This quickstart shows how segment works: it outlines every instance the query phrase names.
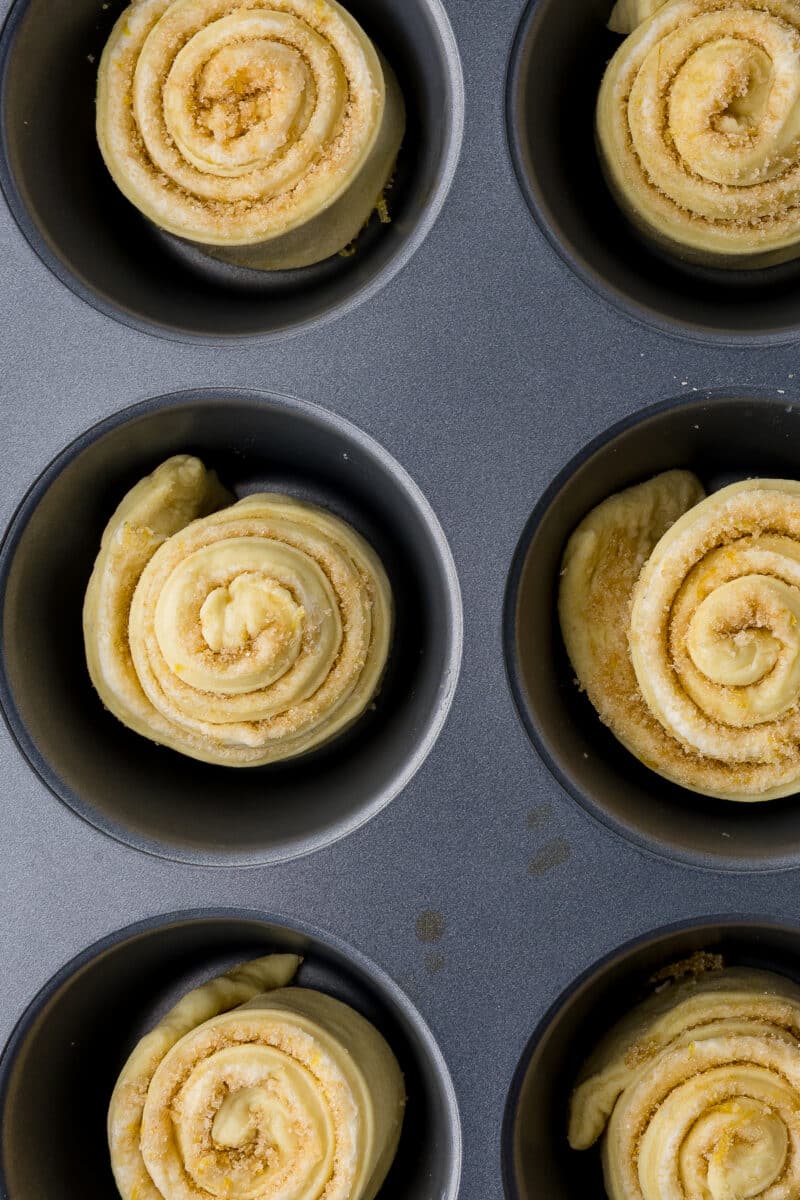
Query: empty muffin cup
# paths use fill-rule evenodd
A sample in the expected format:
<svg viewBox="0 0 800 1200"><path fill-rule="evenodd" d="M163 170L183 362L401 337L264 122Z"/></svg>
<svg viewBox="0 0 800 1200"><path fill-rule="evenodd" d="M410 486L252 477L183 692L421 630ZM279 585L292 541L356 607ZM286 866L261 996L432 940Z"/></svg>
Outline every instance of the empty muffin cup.
<svg viewBox="0 0 800 1200"><path fill-rule="evenodd" d="M599 1146L578 1151L570 1148L567 1138L570 1097L583 1066L604 1035L622 1018L666 981L665 973L676 964L684 964L688 972L716 959L713 965L770 972L800 984L800 929L793 925L748 917L722 917L680 923L656 931L626 944L591 967L563 992L537 1026L522 1056L507 1098L502 1137L502 1170L507 1200L532 1200L545 1195L550 1200L571 1200L578 1195L588 1200L606 1200Z"/></svg>
<svg viewBox="0 0 800 1200"><path fill-rule="evenodd" d="M366 1018L387 1041L403 1073L407 1098L399 1150L379 1194L379 1200L456 1200L461 1162L461 1142L458 1109L447 1067L430 1031L404 994L379 967L336 939L298 924L248 911L210 910L160 916L114 933L70 962L47 983L21 1018L0 1060L0 1110L3 1132L0 1159L0 1192L10 1200L55 1200L66 1193L92 1200L112 1200L117 1194L111 1170L105 1119L117 1076L135 1044L188 991L240 963L273 953L302 955L303 962L293 987L311 988L342 1001Z"/></svg>
<svg viewBox="0 0 800 1200"><path fill-rule="evenodd" d="M16 0L0 40L0 183L19 227L42 261L72 290L101 311L139 329L173 338L227 340L250 336L279 335L320 323L370 298L407 263L435 222L451 183L460 149L464 104L461 69L454 37L440 0L353 0L345 6L392 69L405 101L405 134L385 198L352 244L312 265L285 267L279 256L269 264L280 269L261 271L232 248L225 260L151 222L119 192L103 162L95 129L95 98L99 63L112 28L126 7L125 0L102 5L93 0L79 0L55 14L46 0ZM300 231L286 260L295 263L307 258L314 230L310 222L307 246ZM338 224L344 227L353 214L344 212ZM261 120L269 98L257 108Z"/></svg>
<svg viewBox="0 0 800 1200"><path fill-rule="evenodd" d="M589 286L628 315L671 333L703 341L747 345L789 342L800 334L800 261L753 269L729 269L691 264L639 234L623 215L605 183L595 142L595 114L601 81L609 61L623 39L606 28L614 0L580 0L567 6L556 0L532 0L525 10L513 45L507 80L506 109L509 146L521 189L538 225L563 260Z"/></svg>
<svg viewBox="0 0 800 1200"><path fill-rule="evenodd" d="M694 473L709 494L735 481L750 478L798 479L800 460L795 448L800 428L800 408L780 398L708 395L687 402L680 400L657 405L617 425L590 444L555 479L536 506L517 547L507 586L504 622L505 655L511 687L521 718L536 748L561 784L587 811L643 849L698 866L722 870L764 870L794 867L800 860L800 793L752 804L714 798L678 785L648 767L618 742L579 687L565 649L557 609L563 555L569 538L582 519L600 502L627 487L676 467Z"/></svg>
<svg viewBox="0 0 800 1200"><path fill-rule="evenodd" d="M126 844L161 856L196 863L246 865L291 858L337 840L376 814L408 783L433 746L452 702L460 664L462 629L460 593L452 557L436 517L408 475L381 447L346 421L300 401L247 393L203 391L160 397L121 412L84 433L49 466L24 499L0 548L0 697L8 725L24 754L49 788L83 818ZM354 529L382 561L393 597L394 620L388 662L377 692L364 714L316 749L264 766L229 767L196 760L131 731L105 708L88 677L81 618L84 596L105 525L127 490L174 454L194 454L238 497L271 491L316 504Z"/></svg>

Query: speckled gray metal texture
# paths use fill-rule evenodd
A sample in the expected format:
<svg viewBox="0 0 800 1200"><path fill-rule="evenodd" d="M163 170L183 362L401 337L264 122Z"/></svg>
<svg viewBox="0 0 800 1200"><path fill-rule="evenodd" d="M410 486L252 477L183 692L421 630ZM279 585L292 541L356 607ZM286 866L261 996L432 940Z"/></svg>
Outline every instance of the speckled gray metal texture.
<svg viewBox="0 0 800 1200"><path fill-rule="evenodd" d="M3 208L0 212L0 519L5 525L34 477L62 447L94 421L145 397L183 388L228 385L294 394L335 409L385 444L425 491L451 542L463 591L467 636L459 688L448 723L432 754L404 793L368 825L336 846L283 866L245 870L192 868L150 858L114 843L81 822L45 790L4 731L0 729L1 1040L46 978L83 947L127 922L186 907L232 905L283 913L329 930L378 961L410 996L439 1040L458 1092L464 1133L463 1200L500 1200L500 1127L507 1088L527 1038L549 1004L573 977L614 946L654 926L687 917L736 911L799 918L797 875L727 876L681 867L649 857L596 824L562 791L536 756L516 715L505 677L501 643L502 598L510 560L524 522L548 481L592 436L646 404L708 387L772 389L800 402L800 345L750 351L707 347L649 331L620 315L575 279L542 237L522 200L505 147L503 76L522 0L445 0L461 51L467 86L467 133L454 187L434 230L409 265L380 295L333 325L283 341L208 348L159 340L116 324L78 300L43 268Z"/></svg>

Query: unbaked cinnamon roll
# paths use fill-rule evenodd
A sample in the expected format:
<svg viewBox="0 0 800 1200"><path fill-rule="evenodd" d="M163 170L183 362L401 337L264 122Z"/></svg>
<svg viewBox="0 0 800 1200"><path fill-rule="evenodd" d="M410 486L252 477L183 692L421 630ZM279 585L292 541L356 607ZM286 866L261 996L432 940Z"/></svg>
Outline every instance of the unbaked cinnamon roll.
<svg viewBox="0 0 800 1200"><path fill-rule="evenodd" d="M668 251L691 261L727 268L754 268L800 256L800 6L793 0L620 0L612 13L611 28L629 34L607 66L597 106L597 132L602 163L614 195L631 222Z"/></svg>
<svg viewBox="0 0 800 1200"><path fill-rule="evenodd" d="M777 974L738 968L722 968L682 982L672 982L635 1009L606 1036L587 1063L570 1102L569 1141L572 1148L583 1151L602 1138L602 1157L606 1190L610 1200L785 1200L800 1194L800 987Z"/></svg>
<svg viewBox="0 0 800 1200"><path fill-rule="evenodd" d="M404 103L394 74L355 19L334 0L135 0L116 23L99 64L96 135L106 164L118 187L141 212L163 230L201 245L212 254L237 264L268 270L307 266L337 253L355 238L378 203L392 173L405 128Z"/></svg>
<svg viewBox="0 0 800 1200"><path fill-rule="evenodd" d="M393 1052L375 1028L348 1005L312 989L289 986L302 960L292 955L273 955L243 965L187 994L136 1047L119 1075L108 1112L108 1138L114 1175L122 1200L287 1200L373 1200L395 1156L401 1130L405 1098L403 1078Z"/></svg>
<svg viewBox="0 0 800 1200"><path fill-rule="evenodd" d="M105 706L133 731L202 761L237 767L259 765L302 754L337 734L361 716L376 694L390 650L393 614L390 585L378 556L357 532L327 511L282 495L257 493L236 503L196 457L175 456L142 481L122 500L105 531L84 604L84 638L90 676Z"/></svg>
<svg viewBox="0 0 800 1200"><path fill-rule="evenodd" d="M800 483L780 480L750 480L734 484L703 500L701 484L687 472L669 472L610 498L589 514L572 536L565 552L559 602L564 640L580 684L615 735L647 766L688 789L731 800L757 802L800 791Z"/></svg>

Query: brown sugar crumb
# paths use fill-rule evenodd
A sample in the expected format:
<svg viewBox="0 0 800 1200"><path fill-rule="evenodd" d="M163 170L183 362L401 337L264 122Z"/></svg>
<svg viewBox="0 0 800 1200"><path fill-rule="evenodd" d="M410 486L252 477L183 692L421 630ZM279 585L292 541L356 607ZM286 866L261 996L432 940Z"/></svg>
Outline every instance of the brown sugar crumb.
<svg viewBox="0 0 800 1200"><path fill-rule="evenodd" d="M653 984L668 984L692 977L696 978L706 973L723 969L724 961L721 955L703 951L699 951L686 958L665 966L651 976L649 982Z"/></svg>
<svg viewBox="0 0 800 1200"><path fill-rule="evenodd" d="M635 1069L640 1066L649 1061L660 1048L660 1044L654 1039L647 1039L636 1043L629 1048L625 1055L625 1065L630 1069Z"/></svg>

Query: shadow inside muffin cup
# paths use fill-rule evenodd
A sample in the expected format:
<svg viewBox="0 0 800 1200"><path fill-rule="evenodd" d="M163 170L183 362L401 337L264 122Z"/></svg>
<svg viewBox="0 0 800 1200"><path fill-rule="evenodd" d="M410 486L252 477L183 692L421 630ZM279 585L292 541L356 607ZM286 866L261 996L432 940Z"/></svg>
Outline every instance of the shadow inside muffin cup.
<svg viewBox="0 0 800 1200"><path fill-rule="evenodd" d="M507 584L504 619L504 644L509 680L522 721L539 753L561 784L587 811L643 849L697 866L721 870L766 870L800 865L800 795L765 802L739 803L706 797L678 786L645 767L614 738L577 684L558 625L557 602L562 556L570 535L586 514L609 495L673 467L694 471L709 493L739 479L756 476L800 479L800 405L780 398L707 395L692 401L671 401L651 408L619 424L593 442L564 468L538 503L519 541Z"/></svg>
<svg viewBox="0 0 800 1200"><path fill-rule="evenodd" d="M776 972L800 983L800 928L790 924L774 923L754 917L725 916L681 923L658 930L626 944L590 968L563 993L542 1020L523 1053L508 1095L502 1134L502 1170L507 1200L606 1200L598 1145L583 1151L571 1151L567 1141L568 1101L582 1066L605 1032L655 990L654 974L701 951L722 956L725 966L740 966Z"/></svg>
<svg viewBox="0 0 800 1200"><path fill-rule="evenodd" d="M460 1121L448 1070L432 1035L408 999L377 966L329 936L252 912L216 910L160 917L120 931L87 950L61 970L32 1002L8 1043L0 1063L0 1193L9 1200L62 1200L66 1196L90 1200L118 1200L106 1143L106 1113L117 1075L134 1046L187 991L238 963L273 952L301 954L305 959L295 983L323 991L354 1007L383 1034L397 1058L405 1078L407 1102L400 1148L377 1200L456 1200L461 1161Z"/></svg>
<svg viewBox="0 0 800 1200"><path fill-rule="evenodd" d="M800 336L800 260L760 270L726 270L692 265L659 250L636 232L623 216L606 185L595 144L595 110L602 77L622 38L606 29L614 0L530 0L518 28L511 54L506 90L506 116L510 151L524 197L543 232L563 259L589 286L632 317L656 325L664 331L706 341L745 345L789 341Z"/></svg>
<svg viewBox="0 0 800 1200"><path fill-rule="evenodd" d="M384 225L375 213L351 252L299 270L266 272L225 265L191 244L158 230L120 194L103 164L95 134L95 94L98 63L110 31L126 5L125 0L76 0L55 6L51 0L16 0L0 39L0 182L18 226L45 264L78 295L110 316L146 331L180 339L221 339L287 333L341 314L375 294L410 258L434 224L451 184L460 149L464 103L461 69L453 34L440 0L347 0L346 6L389 60L399 80L407 108L407 129L387 201L391 222Z"/></svg>
<svg viewBox="0 0 800 1200"><path fill-rule="evenodd" d="M45 783L80 816L121 841L160 856L197 863L246 865L291 858L335 841L375 815L406 785L430 751L450 707L461 663L462 616L459 586L447 542L432 510L403 469L377 444L346 421L300 401L245 393L206 391L161 397L128 409L89 430L56 459L28 493L7 532L0 555L0 701L13 736ZM265 767L231 769L198 762L132 733L105 709L90 682L84 655L81 614L84 595L105 524L126 491L168 456L185 452L197 454L238 497L269 489L317 503L343 518L367 538L384 563L394 595L395 628L387 671L370 709L346 732L308 755Z"/></svg>

